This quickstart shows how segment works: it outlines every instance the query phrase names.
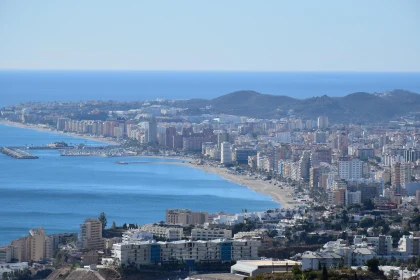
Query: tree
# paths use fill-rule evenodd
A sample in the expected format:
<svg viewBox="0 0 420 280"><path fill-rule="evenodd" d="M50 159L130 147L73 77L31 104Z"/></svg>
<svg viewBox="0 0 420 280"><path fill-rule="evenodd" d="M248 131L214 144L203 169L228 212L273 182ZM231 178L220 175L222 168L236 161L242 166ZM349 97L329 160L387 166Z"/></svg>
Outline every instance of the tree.
<svg viewBox="0 0 420 280"><path fill-rule="evenodd" d="M296 264L295 264L292 269L292 272L294 276L296 276L302 273L302 272L298 265Z"/></svg>
<svg viewBox="0 0 420 280"><path fill-rule="evenodd" d="M370 218L364 218L364 219L360 221L359 226L363 228L365 228L372 227L374 224L374 220Z"/></svg>
<svg viewBox="0 0 420 280"><path fill-rule="evenodd" d="M363 208L366 210L372 210L374 209L374 205L371 199L368 199L364 201L363 204Z"/></svg>
<svg viewBox="0 0 420 280"><path fill-rule="evenodd" d="M392 280L397 279L399 276L397 271L391 269L388 274L388 278Z"/></svg>
<svg viewBox="0 0 420 280"><path fill-rule="evenodd" d="M368 265L368 270L373 273L377 274L379 271L379 261L375 258L371 259L366 262L367 267Z"/></svg>
<svg viewBox="0 0 420 280"><path fill-rule="evenodd" d="M105 228L107 224L107 220L106 215L104 212L101 212L101 213L98 219L99 219L99 220L102 224L102 229L106 229Z"/></svg>
<svg viewBox="0 0 420 280"><path fill-rule="evenodd" d="M111 229L116 229L116 224L114 220L112 223Z"/></svg>
<svg viewBox="0 0 420 280"><path fill-rule="evenodd" d="M328 280L328 272L325 264L324 264L322 269L322 273L321 280Z"/></svg>

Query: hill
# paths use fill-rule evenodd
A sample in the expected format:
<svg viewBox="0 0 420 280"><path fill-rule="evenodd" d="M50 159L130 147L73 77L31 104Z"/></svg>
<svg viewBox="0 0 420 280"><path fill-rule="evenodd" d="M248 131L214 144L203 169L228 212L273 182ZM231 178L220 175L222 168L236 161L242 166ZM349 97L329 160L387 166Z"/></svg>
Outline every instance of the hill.
<svg viewBox="0 0 420 280"><path fill-rule="evenodd" d="M230 93L211 100L197 99L182 101L177 101L177 106L184 108L188 108L197 113L200 108L210 108L205 112L219 114L221 113L259 118L279 118L292 114L298 117L314 119L321 115L325 115L329 117L331 122L342 123L362 123L388 121L406 115L411 112L415 112L420 111L420 94L399 90L383 93L372 93L360 92L352 93L343 97L336 97L322 96L303 99L297 99L292 97L263 94L253 91L246 90Z"/></svg>

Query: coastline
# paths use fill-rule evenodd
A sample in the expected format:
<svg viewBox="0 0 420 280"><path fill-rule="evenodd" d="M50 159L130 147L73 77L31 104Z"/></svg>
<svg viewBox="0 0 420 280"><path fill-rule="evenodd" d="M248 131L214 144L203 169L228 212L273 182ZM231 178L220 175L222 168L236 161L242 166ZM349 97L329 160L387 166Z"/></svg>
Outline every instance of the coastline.
<svg viewBox="0 0 420 280"><path fill-rule="evenodd" d="M187 163L188 166L195 168L201 169L202 171L215 174L229 181L240 185L248 188L258 193L264 194L270 197L276 202L280 204L281 208L293 208L304 204L293 200L294 195L294 189L285 185L285 184L282 185L283 189L278 185L276 186L268 181L257 179L243 175L230 173L226 168L212 166L210 165L199 165L192 163Z"/></svg>
<svg viewBox="0 0 420 280"><path fill-rule="evenodd" d="M199 169L205 172L215 174L226 180L248 188L254 191L268 196L272 198L272 200L280 204L281 208L292 208L304 204L293 200L294 194L294 189L284 184L276 186L268 181L265 181L246 176L247 175L234 174L230 172L225 168L209 165L202 165L196 164L194 159L189 157L169 156L164 156L152 155L150 156L132 156L132 158L148 158L169 159L178 160L180 161L168 162L160 162L163 164L177 164ZM65 135L82 139L86 139L111 145L118 145L117 141L92 136L61 132L47 128L42 127L38 125L27 124L23 124L4 120L0 120L0 123L11 126L26 129L30 129L39 131Z"/></svg>
<svg viewBox="0 0 420 280"><path fill-rule="evenodd" d="M200 165L195 163L193 158L169 156L135 156L135 158L146 158L169 159L179 160L181 161L167 162L156 162L162 164L174 164L187 166L193 168L199 169L205 172L217 175L228 181L235 183L252 190L252 191L269 196L274 201L280 204L281 208L295 208L293 207L304 205L303 203L293 200L294 196L295 196L294 189L286 184L282 183L278 185L275 185L269 181L264 181L260 179L256 179L245 175L231 173L228 169L221 167L210 165Z"/></svg>
<svg viewBox="0 0 420 280"><path fill-rule="evenodd" d="M25 124L14 122L9 121L1 119L0 122L2 124L20 128L27 129L37 130L38 131L64 135L82 139L90 140L106 144L113 145L120 145L117 141L109 139L98 137L86 135L82 135L73 133L68 133L60 132L56 130L53 130L49 128L42 127L38 125L29 124Z"/></svg>

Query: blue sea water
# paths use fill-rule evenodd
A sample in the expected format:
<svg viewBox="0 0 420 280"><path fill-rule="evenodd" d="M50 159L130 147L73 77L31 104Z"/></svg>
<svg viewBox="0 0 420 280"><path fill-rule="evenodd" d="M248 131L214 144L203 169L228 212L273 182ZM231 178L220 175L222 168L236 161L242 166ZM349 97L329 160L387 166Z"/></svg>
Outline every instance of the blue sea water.
<svg viewBox="0 0 420 280"><path fill-rule="evenodd" d="M28 234L28 229L43 226L48 233L69 232L79 232L79 224L89 217L98 217L101 211L107 213L109 226L114 220L117 224L130 223L147 223L165 220L165 208L187 208L211 212L224 211L238 214L244 207L250 211L262 210L280 206L267 196L252 191L247 188L225 180L219 176L186 166L170 164L142 164L122 165L116 164L116 160L131 161L172 161L153 158L117 158L95 157L60 157L57 151L40 150L31 152L41 158L34 160L16 160L0 154L0 245L7 244L12 240ZM63 141L74 144L83 143L91 145L99 145L100 143L60 134L49 133L13 127L0 124L0 146L16 145L39 145L59 141Z"/></svg>
<svg viewBox="0 0 420 280"><path fill-rule="evenodd" d="M133 71L11 71L1 70L0 75L0 106L9 105L25 101L66 101L89 100L153 100L157 98L179 99L198 98L211 99L237 90L254 90L265 94L284 95L301 98L324 95L335 96L343 96L355 92L379 92L402 89L420 93L420 73L328 72L195 72Z"/></svg>

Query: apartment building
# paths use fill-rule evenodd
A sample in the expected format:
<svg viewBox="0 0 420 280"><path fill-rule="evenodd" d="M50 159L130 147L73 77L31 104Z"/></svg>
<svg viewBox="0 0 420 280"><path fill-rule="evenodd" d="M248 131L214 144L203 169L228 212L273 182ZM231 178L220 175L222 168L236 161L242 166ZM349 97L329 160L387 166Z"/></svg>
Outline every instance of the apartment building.
<svg viewBox="0 0 420 280"><path fill-rule="evenodd" d="M392 237L390 236L381 235L376 237L368 237L364 235L355 235L353 242L355 246L364 242L368 244L370 244L374 247L377 254L381 256L384 255L391 255L392 247Z"/></svg>
<svg viewBox="0 0 420 280"><path fill-rule="evenodd" d="M218 239L220 240L202 241L191 241L157 242L149 241L130 243L113 244L113 258L121 264L129 264L133 263L137 265L146 264L154 264L166 261L177 260L182 260L186 262L200 262L204 260L225 261L258 259L258 255L257 248L261 245L260 241L236 240L230 240Z"/></svg>
<svg viewBox="0 0 420 280"><path fill-rule="evenodd" d="M232 232L231 230L215 228L211 229L212 228L193 228L191 232L191 239L194 240L205 240L224 239L228 239L232 238Z"/></svg>
<svg viewBox="0 0 420 280"><path fill-rule="evenodd" d="M192 212L191 210L187 209L167 209L166 212L166 223L171 224L188 225L192 224L194 225L207 223L208 221L208 213L206 212Z"/></svg>
<svg viewBox="0 0 420 280"><path fill-rule="evenodd" d="M140 230L152 233L154 238L159 239L163 239L168 241L172 241L181 240L183 236L183 228L181 227L169 227L165 226L149 225L145 225L140 227Z"/></svg>
<svg viewBox="0 0 420 280"><path fill-rule="evenodd" d="M16 253L15 258L19 259L21 262L36 261L46 258L45 249L45 238L46 240L45 230L41 227L34 229L29 230L29 236L23 237L12 241L11 244L12 246L16 247Z"/></svg>
<svg viewBox="0 0 420 280"><path fill-rule="evenodd" d="M12 245L9 245L5 246L0 246L0 264L3 263L10 263L13 259L17 259L17 247L11 246Z"/></svg>
<svg viewBox="0 0 420 280"><path fill-rule="evenodd" d="M363 168L363 162L358 159L352 159L349 157L340 157L338 163L338 170L340 179L348 180L355 179L360 179L362 178Z"/></svg>
<svg viewBox="0 0 420 280"><path fill-rule="evenodd" d="M90 219L86 219L84 223L80 225L80 232L79 247L86 249L97 250L103 250L104 246L104 242L102 236L102 223L96 218L88 218Z"/></svg>

